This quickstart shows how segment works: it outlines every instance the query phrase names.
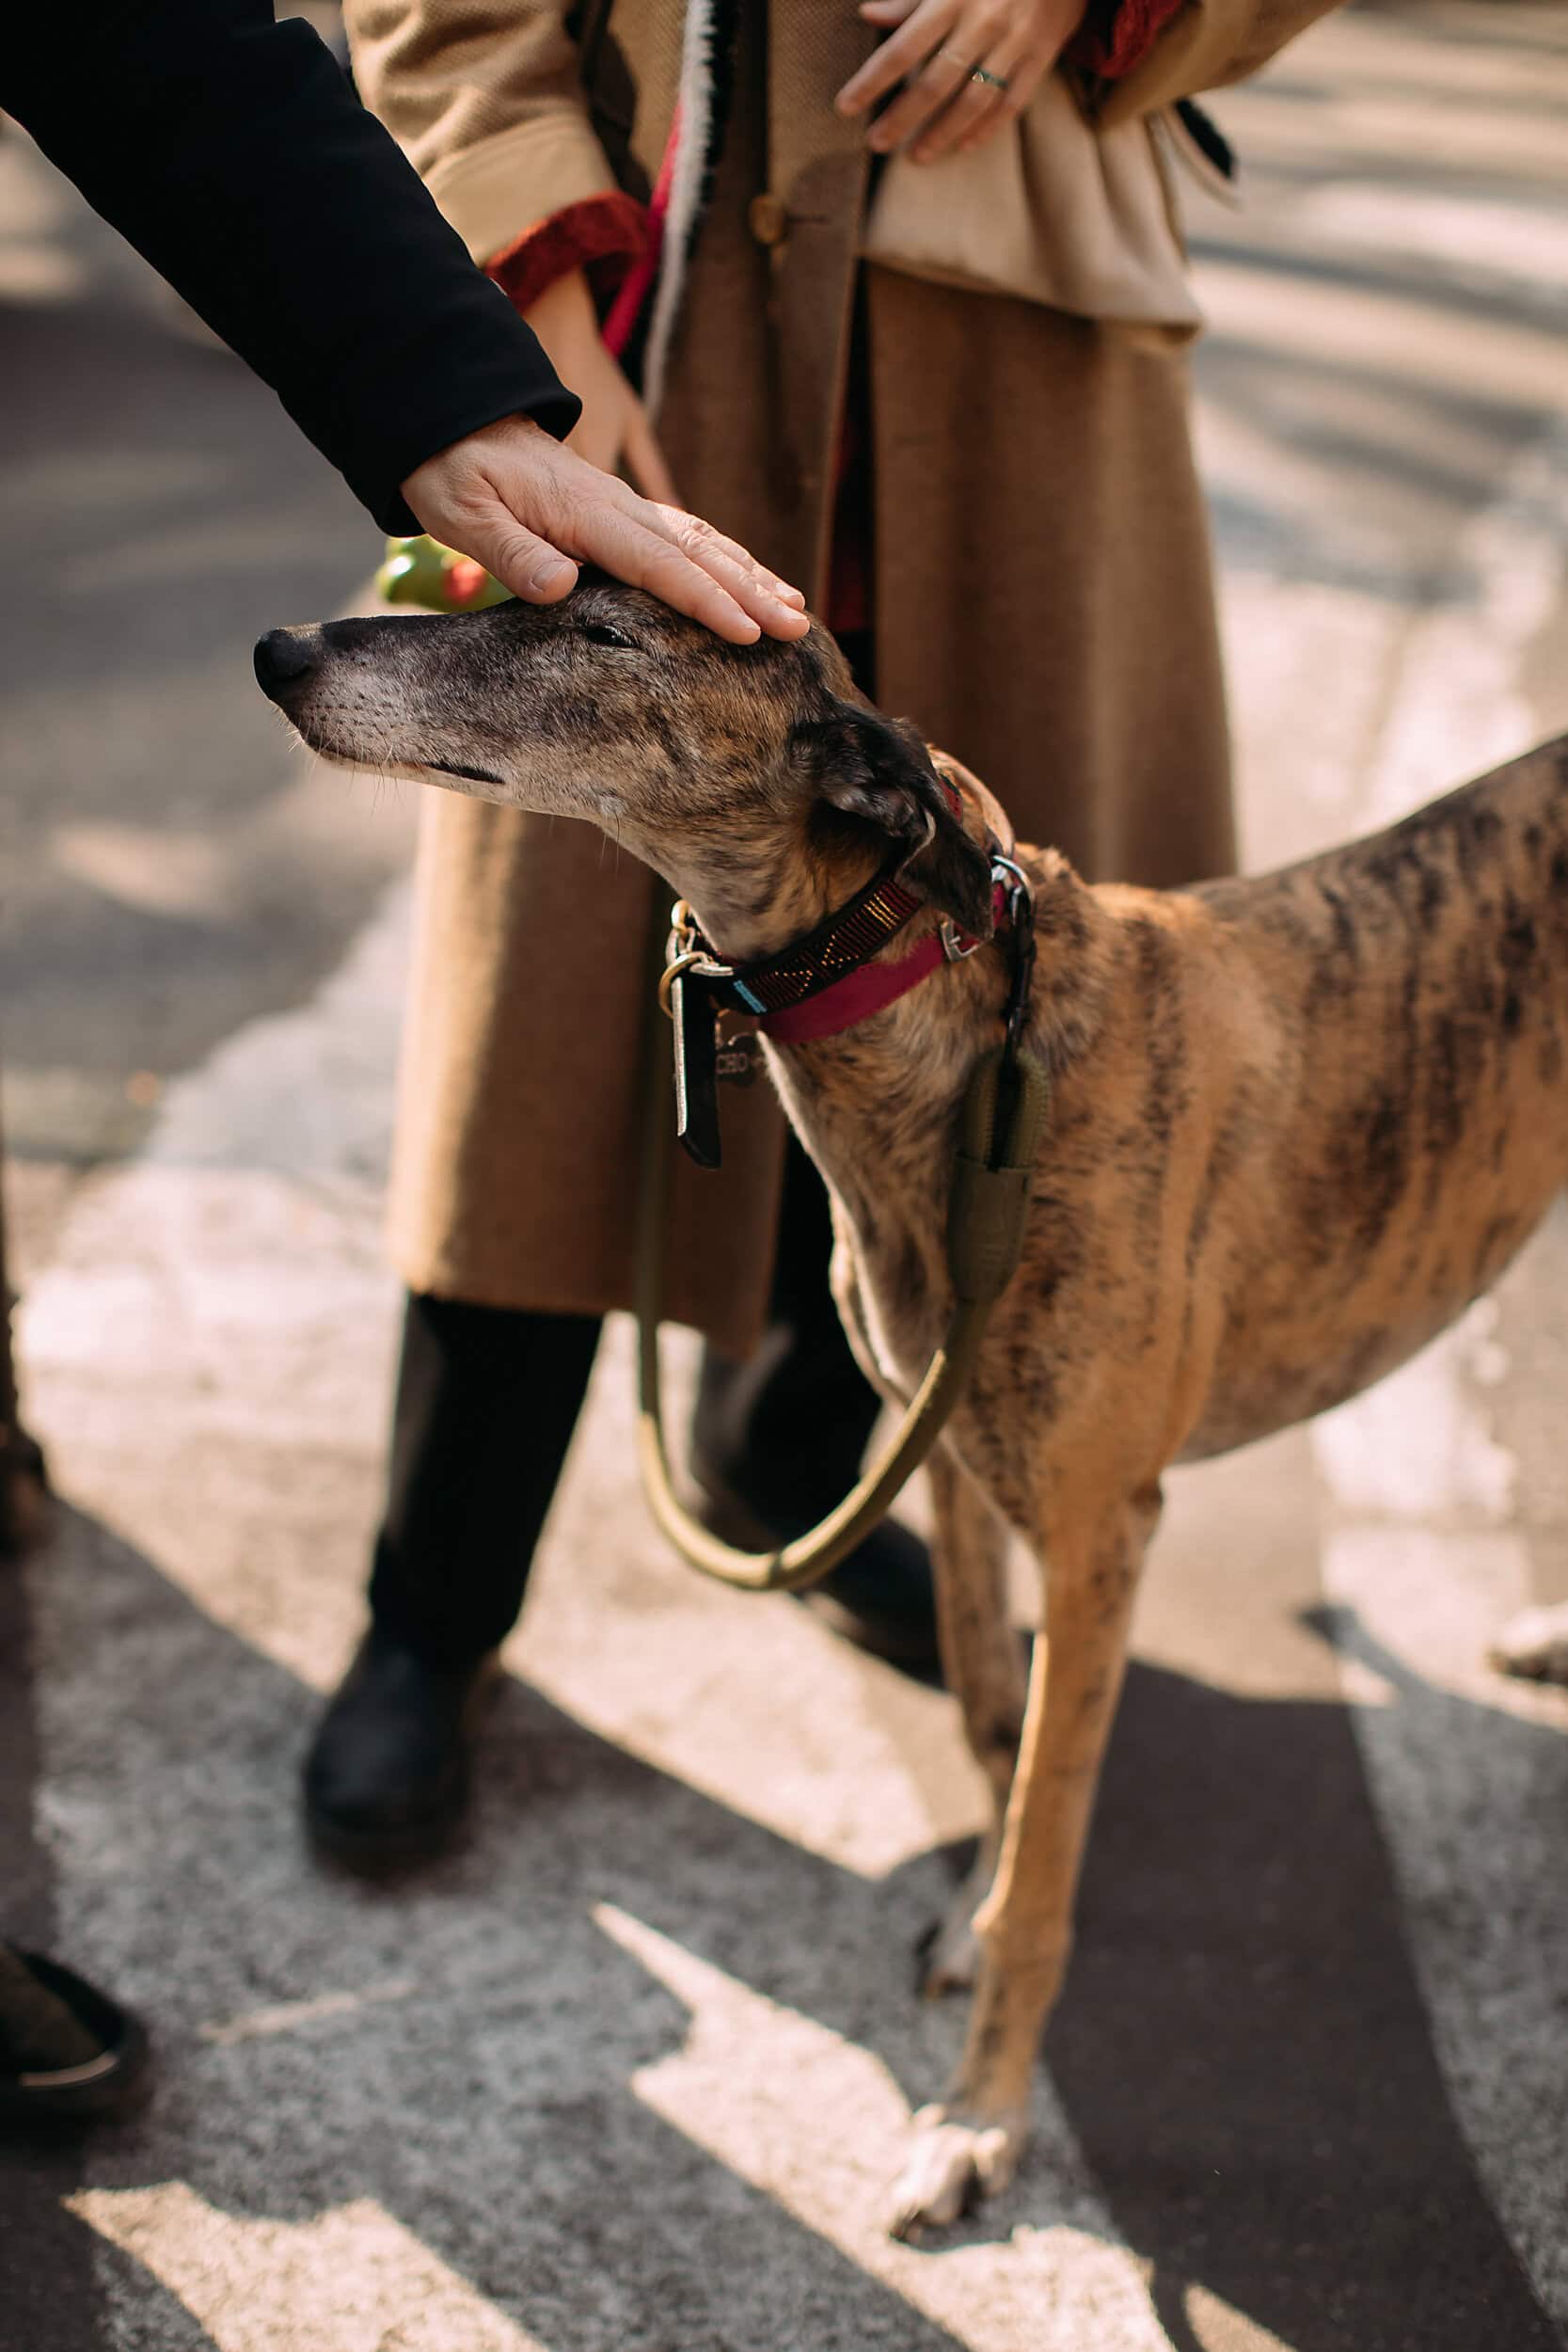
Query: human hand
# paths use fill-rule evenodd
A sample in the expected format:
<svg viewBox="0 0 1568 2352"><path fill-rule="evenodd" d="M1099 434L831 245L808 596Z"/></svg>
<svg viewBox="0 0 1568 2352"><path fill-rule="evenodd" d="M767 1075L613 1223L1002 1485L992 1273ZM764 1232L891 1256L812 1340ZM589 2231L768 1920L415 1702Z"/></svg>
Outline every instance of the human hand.
<svg viewBox="0 0 1568 2352"><path fill-rule="evenodd" d="M601 343L584 285L590 333L569 295L551 305L552 287L529 311L546 327L546 347L562 378L584 399L584 414L565 447L527 418L516 415L488 425L424 462L401 486L410 508L429 536L469 556L525 601L558 602L575 584L577 562L589 562L657 596L734 643L752 643L763 630L780 639L800 637L809 626L800 593L755 562L746 550L679 507L661 454L637 397ZM646 497L607 469L624 458Z"/></svg>
<svg viewBox="0 0 1568 2352"><path fill-rule="evenodd" d="M754 642L763 629L777 638L799 638L810 626L800 593L757 564L746 551L689 513L650 501L559 443L530 419L515 415L483 427L426 461L402 484L403 494L424 532L472 558L523 600L543 604L560 601L575 584L578 562L588 562L651 594L736 644Z"/></svg>
<svg viewBox="0 0 1568 2352"><path fill-rule="evenodd" d="M582 415L566 445L607 473L624 469L642 496L661 503L680 505L678 493L642 404L606 345L586 278L579 269L558 278L522 313L543 345L558 374L582 401Z"/></svg>
<svg viewBox="0 0 1568 2352"><path fill-rule="evenodd" d="M834 103L841 116L852 119L865 114L902 82L902 91L870 126L866 143L878 153L910 145L911 157L921 164L949 151L967 151L992 137L1021 114L1083 19L1084 0L863 0L858 13L869 24L891 30L871 57L841 89Z"/></svg>

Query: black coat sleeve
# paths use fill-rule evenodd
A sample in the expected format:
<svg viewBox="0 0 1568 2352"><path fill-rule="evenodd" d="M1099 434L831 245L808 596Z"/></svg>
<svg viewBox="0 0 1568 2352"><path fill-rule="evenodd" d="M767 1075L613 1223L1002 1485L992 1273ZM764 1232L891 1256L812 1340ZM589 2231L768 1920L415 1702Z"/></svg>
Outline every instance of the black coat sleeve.
<svg viewBox="0 0 1568 2352"><path fill-rule="evenodd" d="M263 379L386 530L417 529L397 486L420 462L474 429L519 410L562 436L580 410L504 295L482 276L383 127L360 106L326 48L303 21L277 24L266 0L55 0L17 8L0 45L0 101L70 179Z"/></svg>

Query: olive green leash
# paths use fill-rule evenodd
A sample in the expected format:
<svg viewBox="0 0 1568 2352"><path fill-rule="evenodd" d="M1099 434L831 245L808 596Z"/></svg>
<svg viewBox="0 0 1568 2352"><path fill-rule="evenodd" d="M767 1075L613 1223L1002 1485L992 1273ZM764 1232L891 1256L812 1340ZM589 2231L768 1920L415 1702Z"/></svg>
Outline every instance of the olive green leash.
<svg viewBox="0 0 1568 2352"><path fill-rule="evenodd" d="M1042 1063L1020 1042L1033 957L1032 929L1015 943L1005 1042L976 1062L966 1091L950 1194L946 1253L955 1302L946 1334L884 1452L849 1494L814 1530L772 1551L748 1552L721 1541L690 1515L674 1492L662 1427L659 1351L664 1251L674 1144L660 1004L669 1011L668 993L651 1002L644 1055L645 1090L634 1295L639 1332L639 1457L644 1491L657 1524L691 1566L731 1586L752 1591L797 1591L820 1580L879 1524L914 1471L926 1461L965 1389L982 1343L990 1313L1018 1266L1028 1200L1030 1173L1049 1110L1050 1084ZM389 540L377 584L386 601L448 611L480 610L509 593L470 559L424 536ZM1030 926L1027 889L1017 867L1004 855L998 863L1018 880L1013 920ZM668 963L664 926L656 925L659 967Z"/></svg>
<svg viewBox="0 0 1568 2352"><path fill-rule="evenodd" d="M750 1591L799 1591L824 1577L880 1522L906 1484L930 1453L968 1383L993 1307L1017 1268L1022 1248L1032 1168L1050 1106L1050 1083L1042 1063L1017 1039L1021 1021L1010 1020L1008 1041L982 1057L971 1075L962 1110L950 1197L946 1242L955 1302L946 1334L886 1448L851 1492L815 1529L771 1551L748 1552L721 1541L692 1517L674 1492L662 1425L659 1355L665 1238L673 1154L670 1081L661 1050L663 1021L652 1016L644 1065L643 1152L637 1237L635 1304L638 1326L638 1451L643 1486L656 1523L689 1565L721 1582Z"/></svg>

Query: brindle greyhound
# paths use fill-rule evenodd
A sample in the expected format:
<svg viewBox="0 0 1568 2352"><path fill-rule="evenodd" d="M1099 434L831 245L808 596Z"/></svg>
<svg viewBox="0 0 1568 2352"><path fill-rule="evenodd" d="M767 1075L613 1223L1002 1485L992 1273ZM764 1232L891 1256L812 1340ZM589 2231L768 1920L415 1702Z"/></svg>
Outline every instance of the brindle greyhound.
<svg viewBox="0 0 1568 2352"><path fill-rule="evenodd" d="M895 2229L945 2221L1008 2177L1025 2137L1033 2059L1069 1954L1072 1900L1102 1754L1122 1679L1132 1600L1168 1465L1240 1446L1349 1397L1412 1355L1494 1279L1554 1198L1568 1166L1568 739L1518 760L1380 834L1275 874L1168 893L1085 885L1052 850L1017 852L1033 888L1039 947L1026 1037L1054 1080L1020 1269L993 1313L974 1379L932 1462L942 1658L995 1811L975 1875L933 1950L932 1985L975 1984L968 2044L944 2105L924 2111L895 2201ZM640 593L588 576L564 604L451 618L353 621L271 634L257 650L258 676L309 745L331 759L409 773L509 805L594 820L664 876L728 961L768 958L821 922L897 852L919 910L884 959L948 918L983 941L993 930L990 836L1007 836L992 796L911 733L863 706L828 633L736 650ZM956 1119L973 1062L999 1040L1006 959L982 946L844 1033L768 1048L779 1090L833 1196L836 1295L863 1364L889 1396L906 1399L944 1331L951 1301L942 1236ZM1003 1601L1007 1530L1029 1545L1043 1579L1045 1614L1026 1688Z"/></svg>

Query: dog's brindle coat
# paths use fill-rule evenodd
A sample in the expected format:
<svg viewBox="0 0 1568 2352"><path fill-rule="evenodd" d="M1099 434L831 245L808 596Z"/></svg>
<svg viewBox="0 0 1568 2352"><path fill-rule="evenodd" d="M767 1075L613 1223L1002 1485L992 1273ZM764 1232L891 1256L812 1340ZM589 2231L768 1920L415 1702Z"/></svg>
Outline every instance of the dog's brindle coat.
<svg viewBox="0 0 1568 2352"><path fill-rule="evenodd" d="M973 1384L932 1463L943 1661L996 1810L973 1883L935 1948L932 1983L976 1983L967 2049L943 2107L926 2111L896 2196L895 2228L945 2220L1008 2175L1024 2137L1033 2058L1069 1953L1071 1904L1101 1760L1123 1674L1130 1608L1167 1465L1239 1446L1353 1395L1412 1354L1494 1280L1563 1181L1568 956L1568 739L1520 759L1380 834L1274 875L1168 894L1085 885L1051 850L1022 852L1034 889L1040 947L1029 1034L1055 1078L1021 1269L994 1312ZM967 815L957 822L919 739L860 704L831 637L732 649L642 595L590 576L564 604L440 620L376 620L273 635L258 651L259 675L310 745L329 756L456 785L504 804L593 819L665 876L726 958L765 956L814 926L906 842L924 930L948 913L973 933L990 930L985 825L1004 821L984 788L955 767ZM973 1060L999 1038L1003 959L982 949L844 1035L769 1053L789 1112L833 1194L836 1293L862 1361L888 1394L908 1397L950 1312L942 1237L957 1112ZM1022 1534L1040 1566L1046 1605L1025 1697L1002 1594L1006 1530ZM569 1003L570 976L541 972L540 988Z"/></svg>

